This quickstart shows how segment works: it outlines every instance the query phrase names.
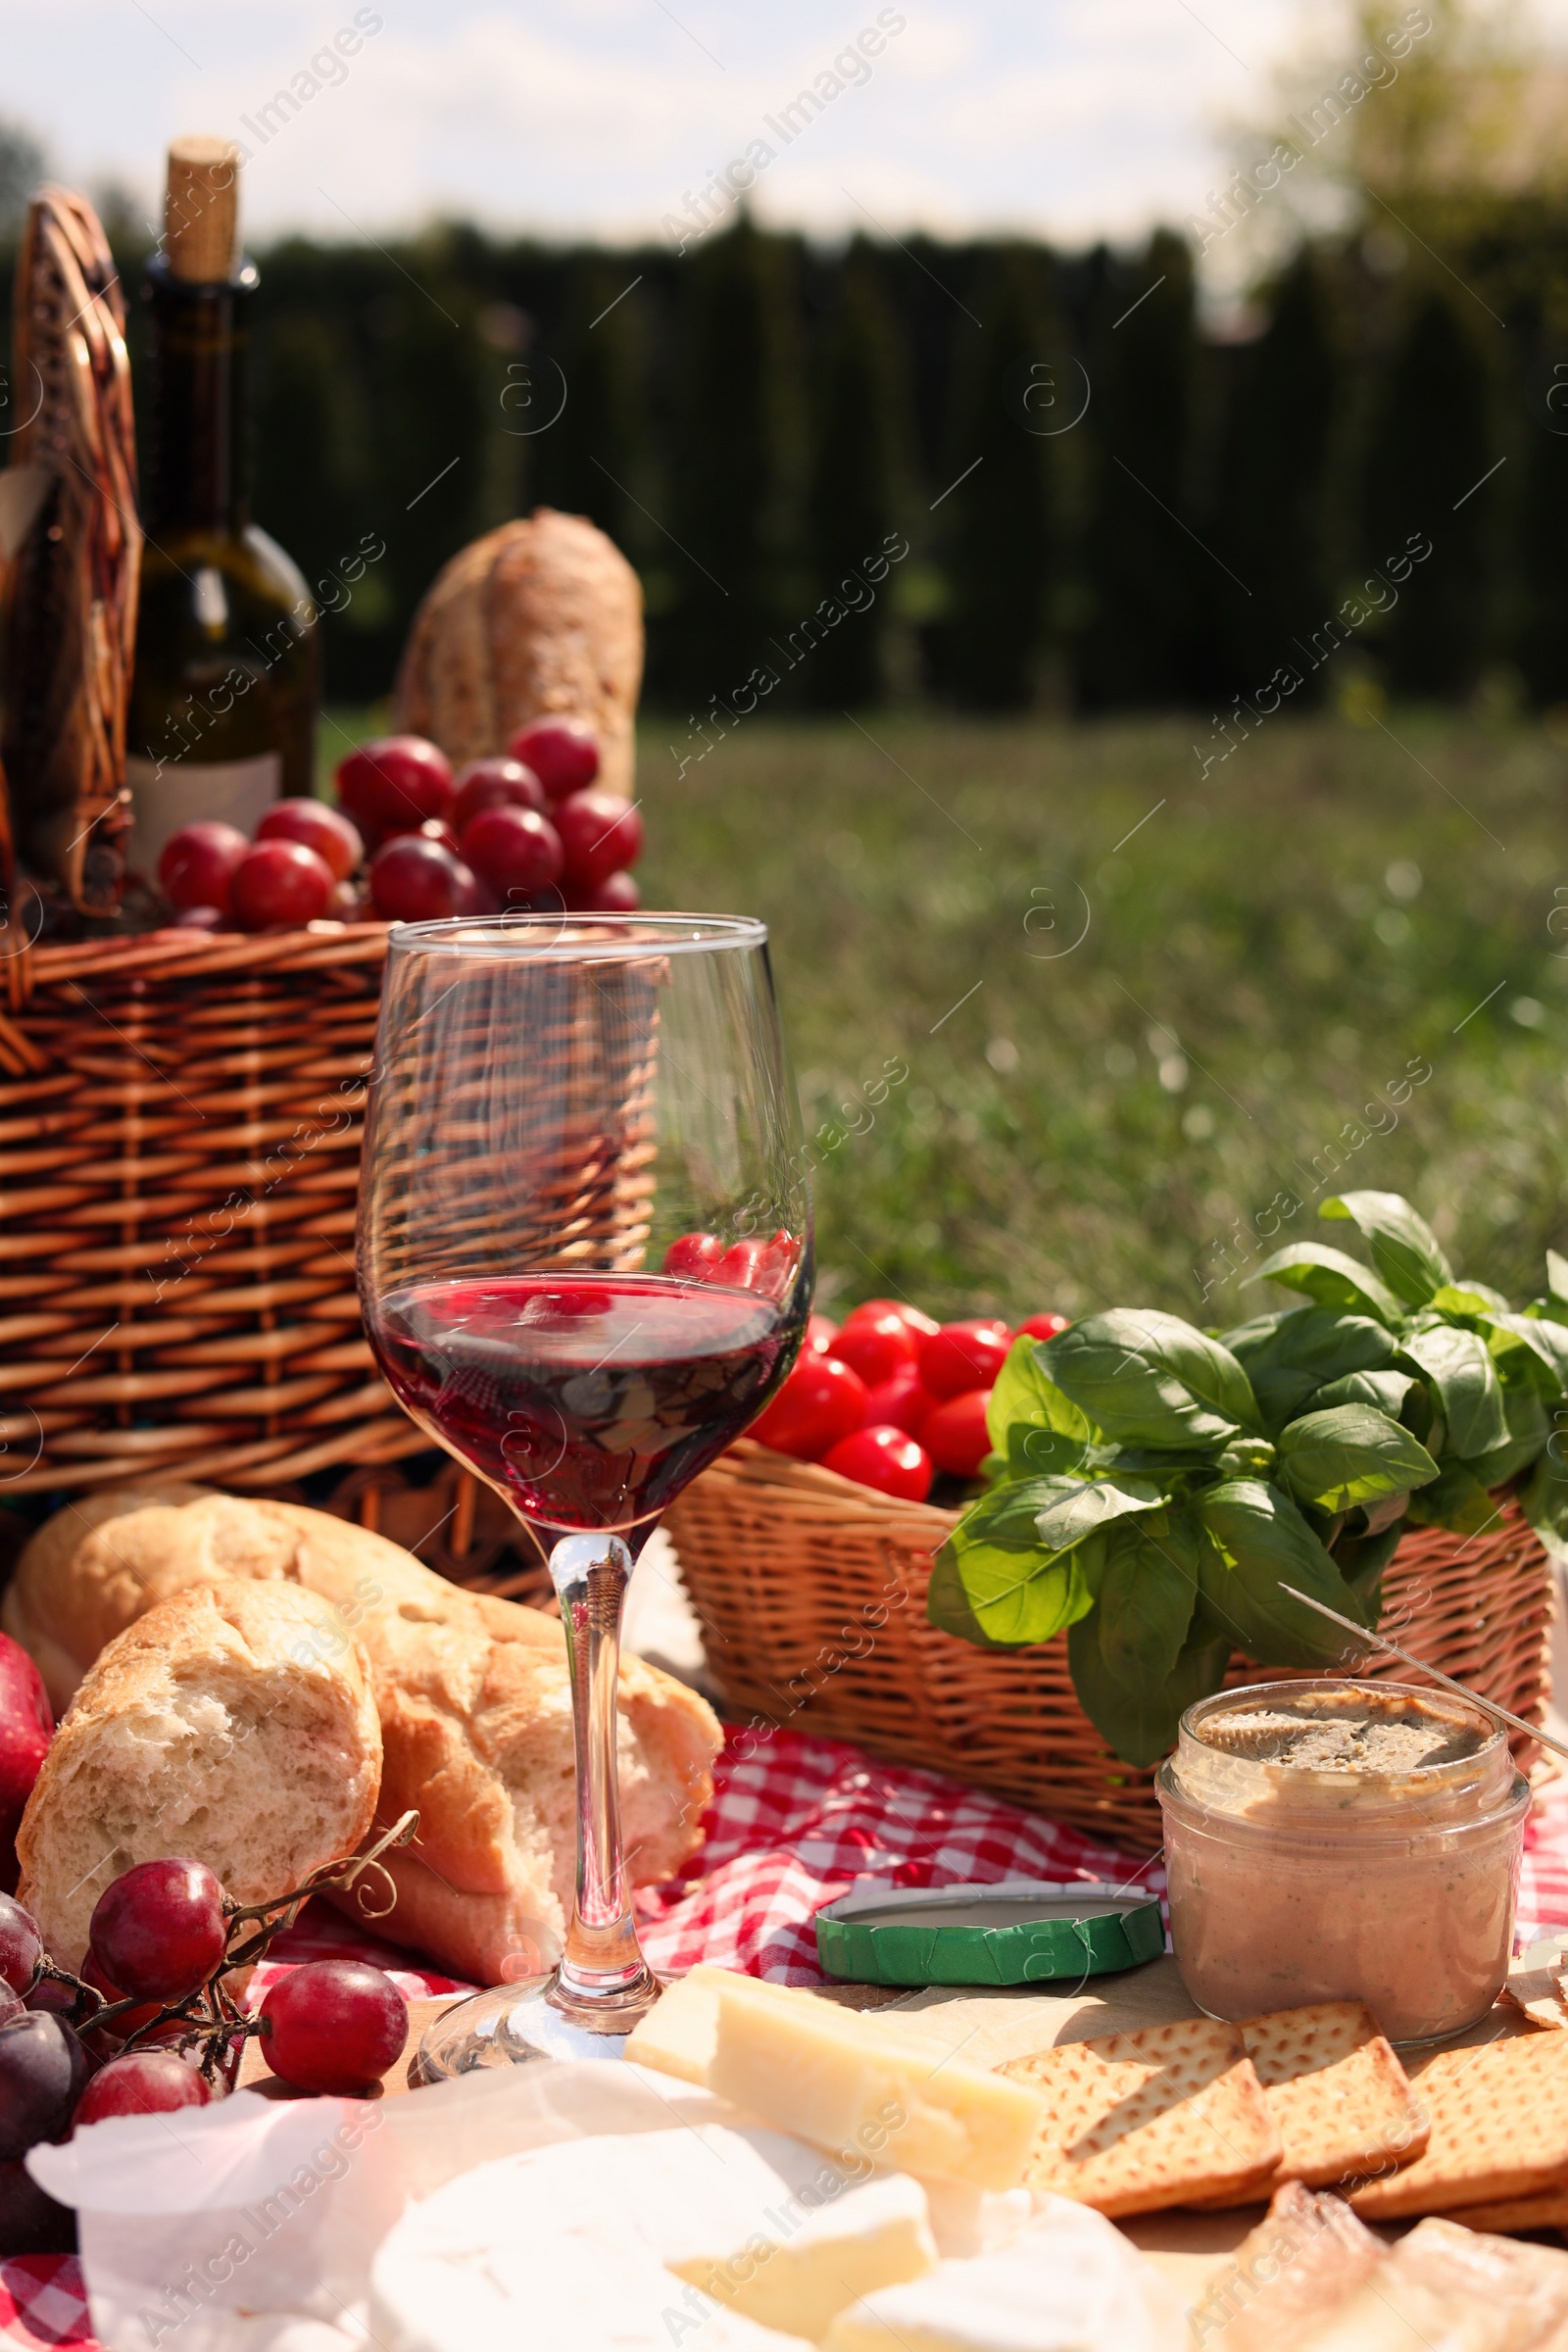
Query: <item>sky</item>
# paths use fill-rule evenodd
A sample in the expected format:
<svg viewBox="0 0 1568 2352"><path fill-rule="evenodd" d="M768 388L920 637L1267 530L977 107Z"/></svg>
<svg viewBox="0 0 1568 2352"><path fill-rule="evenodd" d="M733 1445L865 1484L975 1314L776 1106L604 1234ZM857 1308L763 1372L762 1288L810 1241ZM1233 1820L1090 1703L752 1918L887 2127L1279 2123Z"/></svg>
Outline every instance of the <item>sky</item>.
<svg viewBox="0 0 1568 2352"><path fill-rule="evenodd" d="M523 7L454 0L0 0L0 112L42 137L57 176L94 190L112 178L152 209L168 137L192 129L235 136L249 147L245 221L257 243L291 228L344 240L411 228L442 213L515 232L625 239L660 232L711 174L760 139L775 151L753 189L759 218L821 234L1018 229L1072 243L1124 237L1202 209L1217 175L1226 122L1267 117L1273 68L1308 44L1337 54L1333 0L910 0L890 9L868 0L537 0ZM846 86L786 145L765 122L824 74ZM880 12L886 43L872 63L832 69ZM292 116L247 130L277 91L315 83ZM1568 0L1547 0L1537 16L1568 37Z"/></svg>

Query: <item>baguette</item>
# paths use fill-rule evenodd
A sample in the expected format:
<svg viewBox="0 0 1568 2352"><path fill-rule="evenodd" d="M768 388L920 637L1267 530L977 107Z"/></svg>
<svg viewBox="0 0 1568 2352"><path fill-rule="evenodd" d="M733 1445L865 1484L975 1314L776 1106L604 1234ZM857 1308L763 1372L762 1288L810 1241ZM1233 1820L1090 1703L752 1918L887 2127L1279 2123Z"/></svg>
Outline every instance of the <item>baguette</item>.
<svg viewBox="0 0 1568 2352"><path fill-rule="evenodd" d="M387 1541L323 1512L171 1487L150 1502L139 1489L122 1518L99 1496L91 1527L68 1505L28 1543L0 1614L0 1621L47 1669L63 1704L100 1642L170 1594L240 1579L300 1584L334 1606L342 1631L365 1648L383 1733L381 1823L414 1806L422 1816L416 1843L387 1858L398 1903L375 1927L380 1936L426 1952L455 1976L489 1984L527 1973L550 1957L569 1913L575 1862L574 1771L569 1684L564 1636L557 1621L509 1601L463 1592ZM668 1879L698 1845L721 1730L699 1695L634 1657L622 1656L619 1687L620 1805L629 1884L640 1886Z"/></svg>
<svg viewBox="0 0 1568 2352"><path fill-rule="evenodd" d="M357 1849L375 1816L382 1743L365 1658L330 1606L299 1587L227 1581L220 1588L186 1591L159 1603L110 1642L81 1685L41 1768L18 1832L19 1899L35 1915L54 1959L79 1969L94 1905L113 1879L136 1862L172 1855L207 1862L235 1899L248 1903L286 1892L318 1865Z"/></svg>

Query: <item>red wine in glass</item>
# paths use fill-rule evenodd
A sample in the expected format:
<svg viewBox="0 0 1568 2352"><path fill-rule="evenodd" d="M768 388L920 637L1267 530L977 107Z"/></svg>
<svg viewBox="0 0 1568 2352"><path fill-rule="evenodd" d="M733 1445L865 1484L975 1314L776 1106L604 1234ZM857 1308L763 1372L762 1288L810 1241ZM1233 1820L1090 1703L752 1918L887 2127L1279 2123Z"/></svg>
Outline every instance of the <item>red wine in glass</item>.
<svg viewBox="0 0 1568 2352"><path fill-rule="evenodd" d="M421 1283L386 1295L378 1304L378 1342L385 1374L406 1410L542 1528L566 1532L628 1531L653 1519L756 1416L780 1362L794 1356L805 1301L783 1302L754 1292L658 1275L575 1273Z"/></svg>

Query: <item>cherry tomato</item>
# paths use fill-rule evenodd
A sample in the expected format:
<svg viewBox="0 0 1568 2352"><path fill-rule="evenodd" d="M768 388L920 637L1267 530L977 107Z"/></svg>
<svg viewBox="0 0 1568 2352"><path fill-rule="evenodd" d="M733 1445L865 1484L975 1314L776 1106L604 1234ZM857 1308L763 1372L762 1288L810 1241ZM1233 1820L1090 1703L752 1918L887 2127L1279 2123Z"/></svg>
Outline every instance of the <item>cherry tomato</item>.
<svg viewBox="0 0 1568 2352"><path fill-rule="evenodd" d="M792 1236L782 1228L765 1241L751 1237L731 1245L724 1252L714 1279L733 1287L751 1289L775 1298L782 1297L793 1276L796 1262L796 1247Z"/></svg>
<svg viewBox="0 0 1568 2352"><path fill-rule="evenodd" d="M1014 1339L1027 1336L1043 1342L1052 1339L1069 1327L1070 1319L1056 1312L1042 1311L1025 1319L1015 1328Z"/></svg>
<svg viewBox="0 0 1568 2352"><path fill-rule="evenodd" d="M921 1441L937 1467L959 1477L973 1477L992 1448L985 1419L992 1390L973 1389L951 1397L934 1406L921 1427Z"/></svg>
<svg viewBox="0 0 1568 2352"><path fill-rule="evenodd" d="M947 1324L921 1342L918 1360L922 1381L929 1394L939 1401L995 1382L1011 1345L1006 1325L992 1317Z"/></svg>
<svg viewBox="0 0 1568 2352"><path fill-rule="evenodd" d="M666 1249L663 1261L663 1272L688 1280L705 1281L713 1279L724 1253L724 1245L711 1233L689 1233L677 1237Z"/></svg>
<svg viewBox="0 0 1568 2352"><path fill-rule="evenodd" d="M860 1485L896 1498L921 1503L927 1496L933 1474L932 1461L922 1446L900 1427L886 1425L865 1427L837 1442L822 1458L821 1466Z"/></svg>
<svg viewBox="0 0 1568 2352"><path fill-rule="evenodd" d="M888 1311L875 1316L856 1315L848 1319L831 1351L842 1361L850 1364L870 1387L892 1378L897 1372L917 1362L919 1341L901 1317Z"/></svg>
<svg viewBox="0 0 1568 2352"><path fill-rule="evenodd" d="M865 1301L854 1308L846 1319L847 1324L889 1314L896 1315L917 1336L935 1333L940 1327L936 1320L906 1301L879 1298Z"/></svg>
<svg viewBox="0 0 1568 2352"><path fill-rule="evenodd" d="M912 1361L882 1382L868 1388L867 1424L892 1424L912 1437L920 1437L925 1419L933 1409L934 1401L921 1383L917 1367Z"/></svg>
<svg viewBox="0 0 1568 2352"><path fill-rule="evenodd" d="M813 1311L808 1317L803 1348L804 1352L813 1354L830 1354L835 1352L834 1343L838 1335L838 1328L827 1316Z"/></svg>
<svg viewBox="0 0 1568 2352"><path fill-rule="evenodd" d="M751 1428L750 1434L773 1449L806 1460L815 1461L832 1446L863 1425L866 1407L866 1386L850 1367L822 1354L801 1355L779 1392Z"/></svg>

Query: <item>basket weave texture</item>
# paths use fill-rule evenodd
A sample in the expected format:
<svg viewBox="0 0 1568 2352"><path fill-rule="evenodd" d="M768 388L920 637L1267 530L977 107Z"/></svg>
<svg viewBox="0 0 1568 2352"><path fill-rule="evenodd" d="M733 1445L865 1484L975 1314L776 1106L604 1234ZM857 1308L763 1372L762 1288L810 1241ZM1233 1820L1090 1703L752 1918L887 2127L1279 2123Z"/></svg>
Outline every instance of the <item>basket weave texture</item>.
<svg viewBox="0 0 1568 2352"><path fill-rule="evenodd" d="M1152 1774L1117 1760L1084 1715L1069 1676L1065 1637L1021 1651L985 1651L930 1626L924 1611L931 1557L958 1514L896 1501L743 1439L679 1498L666 1519L726 1712L853 1741L884 1757L950 1774L1136 1849L1157 1848L1163 1838ZM1548 1647L1555 1588L1550 1562L1511 1501L1491 1528L1470 1540L1428 1528L1405 1535L1386 1575L1383 1625L1404 1647L1529 1721L1542 1721L1549 1695ZM1237 1655L1227 1678L1232 1684L1282 1678ZM1388 1659L1357 1670L1400 1681L1410 1671ZM1517 1735L1513 1742L1522 1770L1538 1761L1537 1744Z"/></svg>
<svg viewBox="0 0 1568 2352"><path fill-rule="evenodd" d="M89 1488L155 1471L267 1491L341 1461L386 1461L427 1446L377 1377L361 1326L353 1258L361 1130L388 933L382 924L325 925L248 938L172 932L17 951L0 967L0 1494Z"/></svg>

